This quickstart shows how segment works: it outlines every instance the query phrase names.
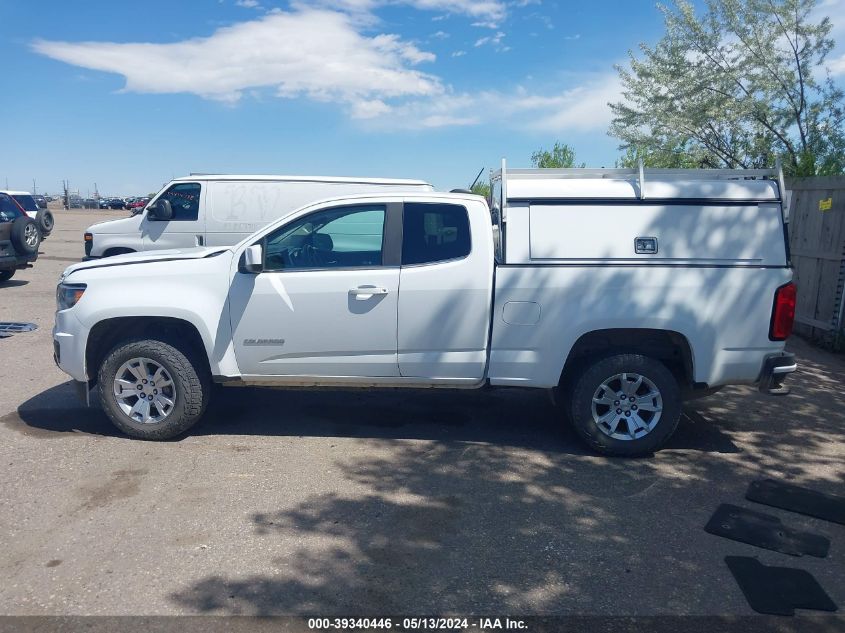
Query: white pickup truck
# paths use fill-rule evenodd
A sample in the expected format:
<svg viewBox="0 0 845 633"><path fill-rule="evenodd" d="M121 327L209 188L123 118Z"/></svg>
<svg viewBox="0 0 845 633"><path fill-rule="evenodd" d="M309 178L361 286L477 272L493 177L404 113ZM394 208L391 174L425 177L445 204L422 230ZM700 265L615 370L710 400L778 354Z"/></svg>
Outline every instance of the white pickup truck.
<svg viewBox="0 0 845 633"><path fill-rule="evenodd" d="M466 193L387 192L353 195L313 203L271 223L235 246L131 254L70 266L60 278L54 341L56 363L75 380L85 398L98 383L100 404L118 428L137 438L162 439L181 434L199 420L208 404L211 383L284 387L388 387L443 388L517 387L553 390L564 414L591 448L609 454L648 454L667 440L679 422L683 398L712 392L727 384L753 384L770 393L782 392L782 379L797 368L793 355L783 351L791 329L795 302L781 202L782 186L775 171L636 170L508 170L505 165L492 176L492 210L483 198Z"/></svg>

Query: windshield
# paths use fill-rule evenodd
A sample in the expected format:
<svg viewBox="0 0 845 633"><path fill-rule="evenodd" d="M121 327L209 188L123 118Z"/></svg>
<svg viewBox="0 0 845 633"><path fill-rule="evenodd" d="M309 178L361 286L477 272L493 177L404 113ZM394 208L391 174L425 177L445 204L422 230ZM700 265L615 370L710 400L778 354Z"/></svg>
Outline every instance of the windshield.
<svg viewBox="0 0 845 633"><path fill-rule="evenodd" d="M13 196L16 201L22 206L25 211L38 211L38 206L35 200L31 195L27 194L14 194Z"/></svg>
<svg viewBox="0 0 845 633"><path fill-rule="evenodd" d="M23 215L19 207L11 197L5 194L0 194L0 222L9 222Z"/></svg>

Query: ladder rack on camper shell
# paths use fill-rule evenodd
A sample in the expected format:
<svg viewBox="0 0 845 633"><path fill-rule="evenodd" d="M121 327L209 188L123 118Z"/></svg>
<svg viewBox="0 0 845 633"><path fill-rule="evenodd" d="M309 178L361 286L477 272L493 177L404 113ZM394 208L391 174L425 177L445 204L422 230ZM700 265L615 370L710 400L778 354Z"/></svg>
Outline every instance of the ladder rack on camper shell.
<svg viewBox="0 0 845 633"><path fill-rule="evenodd" d="M645 201L648 186L656 183L677 188L687 182L694 191L702 191L701 183L708 181L725 185L729 182L736 183L759 181L774 181L778 189L765 196L766 201L781 201L785 190L783 174L779 160L774 168L766 169L675 169L645 168L640 160L637 168L575 168L567 169L551 168L507 169L506 159L502 159L502 168L491 172L491 184L495 188L499 182L501 186L500 200L504 207L509 199L546 198L550 197L548 186L538 185L538 194L527 196L509 196L508 182L531 181L540 182L554 180L561 181L561 191L552 197L565 198L636 198ZM573 181L594 181L593 187L586 187L581 191L564 191L572 188ZM606 185L609 181L629 186L610 191ZM742 199L742 189L737 189L728 197ZM588 192L590 188L596 189L592 196ZM704 198L718 198L718 195L708 196ZM727 191L723 186L719 191ZM523 185L519 190L526 191Z"/></svg>

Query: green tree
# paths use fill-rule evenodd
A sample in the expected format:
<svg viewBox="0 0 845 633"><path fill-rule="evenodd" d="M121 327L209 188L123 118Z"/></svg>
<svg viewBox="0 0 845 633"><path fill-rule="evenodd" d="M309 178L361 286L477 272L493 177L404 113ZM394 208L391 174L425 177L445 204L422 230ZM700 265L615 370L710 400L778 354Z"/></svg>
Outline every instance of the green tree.
<svg viewBox="0 0 845 633"><path fill-rule="evenodd" d="M628 152L620 163L639 156L652 167L691 166L745 168L771 166L779 156L788 174L801 175L842 173L845 168L845 112L842 92L828 76L817 78L833 45L829 18L813 19L816 0L707 0L704 15L697 16L691 1L675 0L672 6L658 5L664 16L666 33L655 46L640 45L641 57L630 54L630 68L617 66L623 88L623 101L610 104L614 116L608 133L622 140L621 150Z"/></svg>
<svg viewBox="0 0 845 633"><path fill-rule="evenodd" d="M583 168L585 164L576 165L576 154L574 149L565 143L555 142L551 152L542 148L534 152L531 157L531 162L534 167L543 168L572 168L577 166Z"/></svg>
<svg viewBox="0 0 845 633"><path fill-rule="evenodd" d="M489 200L491 191L490 184L479 180L471 187L471 191L475 194L483 197Z"/></svg>

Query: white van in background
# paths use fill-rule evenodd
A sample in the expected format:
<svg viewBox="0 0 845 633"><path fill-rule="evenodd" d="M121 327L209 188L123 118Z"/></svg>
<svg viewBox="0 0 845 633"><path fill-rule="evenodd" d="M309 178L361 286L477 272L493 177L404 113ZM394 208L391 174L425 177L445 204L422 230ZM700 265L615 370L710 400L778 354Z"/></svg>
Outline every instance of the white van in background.
<svg viewBox="0 0 845 633"><path fill-rule="evenodd" d="M264 226L306 204L321 199L361 193L400 191L433 192L433 186L425 181L400 179L291 176L194 175L170 181L141 212L131 217L99 223L89 227L84 236L86 260L133 252L169 249L182 249L200 246L225 246L235 244Z"/></svg>

